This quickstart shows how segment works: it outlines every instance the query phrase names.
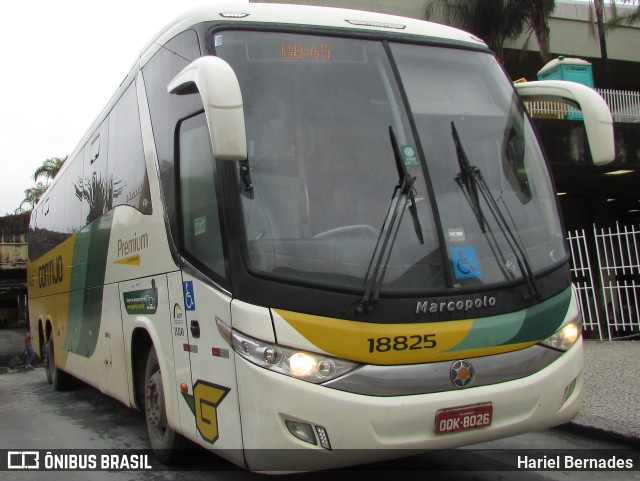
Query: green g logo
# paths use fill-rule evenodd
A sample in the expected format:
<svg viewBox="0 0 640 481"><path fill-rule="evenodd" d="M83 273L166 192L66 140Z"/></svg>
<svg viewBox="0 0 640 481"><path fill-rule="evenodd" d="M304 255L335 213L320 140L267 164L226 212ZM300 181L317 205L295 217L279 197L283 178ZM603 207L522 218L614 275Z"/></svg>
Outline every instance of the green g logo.
<svg viewBox="0 0 640 481"><path fill-rule="evenodd" d="M204 440L212 444L218 439L219 435L217 417L217 407L230 390L225 387L198 380L193 387L193 395L194 399L196 424L198 431Z"/></svg>

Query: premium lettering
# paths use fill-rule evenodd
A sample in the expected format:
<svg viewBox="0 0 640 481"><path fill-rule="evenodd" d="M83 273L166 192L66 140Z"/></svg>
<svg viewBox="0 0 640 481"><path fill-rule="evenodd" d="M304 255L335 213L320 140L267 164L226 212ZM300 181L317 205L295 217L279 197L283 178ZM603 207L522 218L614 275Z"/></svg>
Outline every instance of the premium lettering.
<svg viewBox="0 0 640 481"><path fill-rule="evenodd" d="M126 240L118 239L117 246L118 257L127 256L148 248L149 244L149 237L146 233L139 236L135 233L133 238Z"/></svg>

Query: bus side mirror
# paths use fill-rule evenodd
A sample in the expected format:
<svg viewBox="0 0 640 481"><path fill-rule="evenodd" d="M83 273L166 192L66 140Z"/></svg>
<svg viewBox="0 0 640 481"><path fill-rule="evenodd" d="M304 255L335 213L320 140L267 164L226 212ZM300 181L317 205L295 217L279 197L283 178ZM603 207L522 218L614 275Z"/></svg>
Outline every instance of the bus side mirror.
<svg viewBox="0 0 640 481"><path fill-rule="evenodd" d="M195 60L181 71L168 85L168 93L182 95L199 93L203 103L214 154L217 159L239 161L247 159L247 148L242 95L237 77L231 66L221 58L213 56L204 56Z"/></svg>
<svg viewBox="0 0 640 481"><path fill-rule="evenodd" d="M518 93L524 101L558 101L577 104L581 108L592 158L595 165L601 165L613 161L615 157L615 151L612 116L608 106L602 97L592 89L584 85L573 82L548 80L519 83L514 85Z"/></svg>

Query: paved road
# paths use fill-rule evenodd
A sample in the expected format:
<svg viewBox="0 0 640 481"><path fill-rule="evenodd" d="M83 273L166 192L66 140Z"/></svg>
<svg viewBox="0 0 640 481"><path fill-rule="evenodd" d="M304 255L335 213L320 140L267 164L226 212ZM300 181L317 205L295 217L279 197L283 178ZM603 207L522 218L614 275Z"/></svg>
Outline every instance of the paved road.
<svg viewBox="0 0 640 481"><path fill-rule="evenodd" d="M24 346L24 337L27 331L26 326L13 326L10 328L0 329L0 370L5 367L8 366L11 359L16 356L20 356L23 354Z"/></svg>
<svg viewBox="0 0 640 481"><path fill-rule="evenodd" d="M0 449L144 449L148 447L144 422L140 414L86 386L62 393L55 392L45 381L43 369L21 370L0 375ZM576 480L599 481L640 481L640 471L630 472L520 472L487 470L487 461L495 461L494 467L502 468L505 448L518 450L543 449L552 454L552 450L579 449L610 449L623 450L625 446L579 436L559 430L549 430L476 446L471 449L448 451L330 473L317 473L289 476L285 478L307 481L326 481L328 475L333 481L358 479L385 471L394 478L400 473L411 479L470 481L510 481ZM29 473L0 472L0 479L11 481L34 480L133 480L181 481L186 480L259 480L265 477L238 470L233 466L202 451L192 458L188 471L83 472Z"/></svg>
<svg viewBox="0 0 640 481"><path fill-rule="evenodd" d="M640 387L637 381L637 376L640 371L640 340L633 341L585 341L585 389L583 403L580 413L573 423L575 426L596 429L604 433L610 433L617 436L635 440L635 446L640 448Z"/></svg>

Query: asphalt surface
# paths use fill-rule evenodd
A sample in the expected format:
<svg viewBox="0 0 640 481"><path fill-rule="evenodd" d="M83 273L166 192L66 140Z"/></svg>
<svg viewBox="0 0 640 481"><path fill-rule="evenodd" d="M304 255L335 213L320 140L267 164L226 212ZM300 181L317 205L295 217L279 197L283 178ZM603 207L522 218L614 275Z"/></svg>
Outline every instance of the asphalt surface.
<svg viewBox="0 0 640 481"><path fill-rule="evenodd" d="M585 341L585 389L582 407L579 414L566 428L589 435L591 433L602 438L606 436L640 448L640 340L612 341Z"/></svg>
<svg viewBox="0 0 640 481"><path fill-rule="evenodd" d="M640 371L640 340L610 341L586 340L585 345L585 387L582 407L578 416L562 428L585 435L619 442L640 448L640 384L638 380ZM11 358L22 355L26 328L18 327L0 330L0 375L17 373L25 369L23 362L14 370L8 369Z"/></svg>

